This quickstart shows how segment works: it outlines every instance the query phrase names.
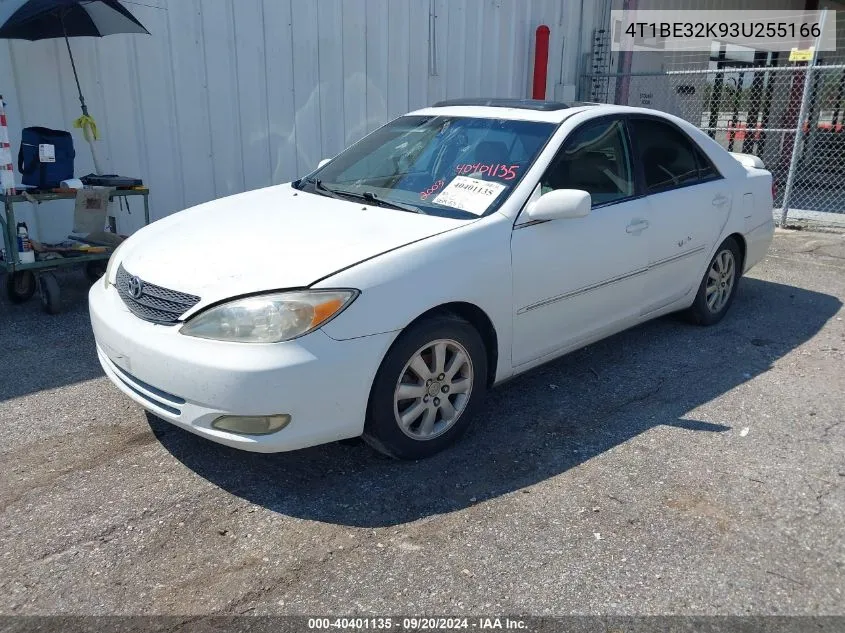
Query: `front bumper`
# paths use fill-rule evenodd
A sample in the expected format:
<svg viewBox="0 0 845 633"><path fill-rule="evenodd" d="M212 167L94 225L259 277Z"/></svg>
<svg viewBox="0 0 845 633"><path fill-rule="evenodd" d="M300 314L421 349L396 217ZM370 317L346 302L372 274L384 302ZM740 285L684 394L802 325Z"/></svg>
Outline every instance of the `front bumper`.
<svg viewBox="0 0 845 633"><path fill-rule="evenodd" d="M90 315L100 362L108 378L129 397L156 416L215 442L242 449L259 452L286 451L357 436L362 433L370 387L382 359L395 335L388 333L341 341L334 340L320 330L292 341L273 344L245 344L205 340L178 334L181 324L173 326L156 325L137 318L125 306L112 285L107 289L99 282L92 286L89 296ZM292 415L291 424L274 434L262 436L244 436L212 428L211 423L221 415L272 415L281 413Z"/></svg>

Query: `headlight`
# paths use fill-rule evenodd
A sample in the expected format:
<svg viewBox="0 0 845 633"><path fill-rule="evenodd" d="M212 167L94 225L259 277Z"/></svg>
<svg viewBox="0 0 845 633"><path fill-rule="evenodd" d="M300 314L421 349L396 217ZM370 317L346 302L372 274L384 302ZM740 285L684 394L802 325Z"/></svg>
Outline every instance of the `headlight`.
<svg viewBox="0 0 845 633"><path fill-rule="evenodd" d="M103 276L105 288L108 289L110 282L111 284L112 274L113 270L116 265L118 260L117 255L119 251L125 243L125 240L118 245L112 253L108 261L106 271L104 277Z"/></svg>
<svg viewBox="0 0 845 633"><path fill-rule="evenodd" d="M307 334L335 317L359 295L357 290L306 290L285 292L254 296L236 300L212 308L190 319L180 330L181 334L214 340L251 343L274 343L288 340Z"/></svg>

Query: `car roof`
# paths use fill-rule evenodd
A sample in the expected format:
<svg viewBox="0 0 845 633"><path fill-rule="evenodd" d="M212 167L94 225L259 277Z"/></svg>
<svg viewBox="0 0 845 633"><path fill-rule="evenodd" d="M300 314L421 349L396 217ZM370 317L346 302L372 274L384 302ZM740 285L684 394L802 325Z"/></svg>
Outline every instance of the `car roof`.
<svg viewBox="0 0 845 633"><path fill-rule="evenodd" d="M460 99L445 100L435 103L432 107L465 106L481 106L515 108L522 108L531 110L546 111L555 111L565 109L571 107L570 104L554 101L530 99L479 98L466 98Z"/></svg>
<svg viewBox="0 0 845 633"><path fill-rule="evenodd" d="M597 116L607 114L641 113L662 116L667 116L663 112L644 108L585 102L562 102L522 99L483 99L457 99L437 102L432 106L409 113L411 115L432 115L504 119L559 123L575 114L587 111Z"/></svg>
<svg viewBox="0 0 845 633"><path fill-rule="evenodd" d="M488 119L511 119L519 121L539 121L549 123L561 123L573 115L588 111L596 116L607 114L627 114L638 113L666 116L664 112L643 108L577 101L566 103L555 101L541 101L533 99L453 99L446 101L439 101L431 106L407 113L413 115L424 115L457 116Z"/></svg>

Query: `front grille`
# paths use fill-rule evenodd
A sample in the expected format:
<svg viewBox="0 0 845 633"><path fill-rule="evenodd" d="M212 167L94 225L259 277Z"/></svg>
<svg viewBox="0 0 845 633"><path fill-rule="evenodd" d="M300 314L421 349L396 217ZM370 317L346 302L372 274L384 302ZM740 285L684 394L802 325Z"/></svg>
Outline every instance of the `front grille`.
<svg viewBox="0 0 845 633"><path fill-rule="evenodd" d="M142 282L141 296L135 297L130 293L130 282L134 277L120 264L116 278L116 285L119 295L131 312L140 318L151 322L163 324L174 323L188 310L200 301L200 297L161 287L150 283Z"/></svg>

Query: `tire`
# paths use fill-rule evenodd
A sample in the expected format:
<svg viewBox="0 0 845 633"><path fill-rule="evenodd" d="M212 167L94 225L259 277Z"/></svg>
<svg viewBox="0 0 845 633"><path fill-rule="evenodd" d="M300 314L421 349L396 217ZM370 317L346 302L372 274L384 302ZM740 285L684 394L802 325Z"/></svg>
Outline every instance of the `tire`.
<svg viewBox="0 0 845 633"><path fill-rule="evenodd" d="M468 429L473 415L485 397L487 388L487 353L482 338L470 323L455 316L441 315L422 321L403 332L391 347L381 365L372 386L363 437L366 442L378 451L393 458L415 460L432 456L456 442ZM435 348L442 354L441 371L436 373L437 354ZM401 383L404 394L399 393Z"/></svg>
<svg viewBox="0 0 845 633"><path fill-rule="evenodd" d="M107 268L107 260L94 260L86 263L85 268L85 274L89 281L93 283L97 282L105 273Z"/></svg>
<svg viewBox="0 0 845 633"><path fill-rule="evenodd" d="M31 270L20 271L20 272L11 273L7 274L6 285L7 294L11 302L18 304L27 301L34 295L36 288L36 281L35 276Z"/></svg>
<svg viewBox="0 0 845 633"><path fill-rule="evenodd" d="M40 296L43 308L49 314L57 315L60 311L60 290L58 282L52 273L42 273L39 277Z"/></svg>
<svg viewBox="0 0 845 633"><path fill-rule="evenodd" d="M716 324L725 316L734 299L741 273L742 258L739 246L734 238L727 238L718 248L705 273L692 306L686 312L687 319L696 324L707 326Z"/></svg>

